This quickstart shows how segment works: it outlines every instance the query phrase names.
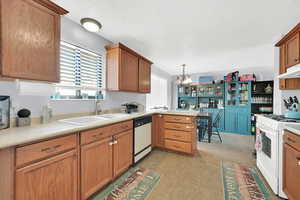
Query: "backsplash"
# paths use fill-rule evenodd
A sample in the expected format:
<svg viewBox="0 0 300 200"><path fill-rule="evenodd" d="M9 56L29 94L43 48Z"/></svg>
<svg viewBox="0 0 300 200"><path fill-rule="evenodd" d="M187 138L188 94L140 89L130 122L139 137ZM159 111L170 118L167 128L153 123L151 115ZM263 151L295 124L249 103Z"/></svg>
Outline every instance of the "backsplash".
<svg viewBox="0 0 300 200"><path fill-rule="evenodd" d="M16 111L22 108L26 108L30 110L32 114L31 117L40 117L42 110L42 106L46 105L49 103L53 110L53 115L59 115L75 113L90 113L94 111L95 105L94 100L50 100L51 92L51 84L37 83L41 88L41 84L45 84L45 90L49 90L48 95L44 91L42 95L23 94L17 86L18 84L14 81L0 81L0 95L7 95L11 97L11 104L12 108L11 113L11 117L15 117L15 111ZM121 108L121 104L126 103L130 100L132 102L136 102L145 106L146 104L146 95L142 94L119 92L106 92L105 100L101 101L101 106L103 110L108 110L117 108ZM32 89L35 90L34 86Z"/></svg>

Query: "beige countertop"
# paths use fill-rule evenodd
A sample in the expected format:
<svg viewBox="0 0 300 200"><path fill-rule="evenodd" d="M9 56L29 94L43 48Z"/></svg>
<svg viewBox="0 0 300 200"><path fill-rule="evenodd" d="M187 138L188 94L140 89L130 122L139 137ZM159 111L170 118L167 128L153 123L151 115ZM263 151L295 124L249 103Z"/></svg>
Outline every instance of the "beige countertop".
<svg viewBox="0 0 300 200"><path fill-rule="evenodd" d="M300 136L300 125L296 124L287 124L286 126L285 124L285 129L291 132Z"/></svg>
<svg viewBox="0 0 300 200"><path fill-rule="evenodd" d="M87 123L83 125L78 125L60 121L55 121L47 124L43 124L25 127L18 127L6 129L0 131L0 149L11 147L28 143L46 139L54 137L61 136L72 133L90 129L116 123L123 121L130 120L144 116L155 114L181 115L186 116L203 116L205 117L210 115L207 113L203 113L196 111L148 111L146 112L130 114L126 116L113 119L100 120L95 122Z"/></svg>

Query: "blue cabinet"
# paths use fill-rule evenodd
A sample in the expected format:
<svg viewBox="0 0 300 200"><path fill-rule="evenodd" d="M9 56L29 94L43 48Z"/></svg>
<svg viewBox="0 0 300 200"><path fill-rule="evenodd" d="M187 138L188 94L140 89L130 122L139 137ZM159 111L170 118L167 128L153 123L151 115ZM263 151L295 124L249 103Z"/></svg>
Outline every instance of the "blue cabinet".
<svg viewBox="0 0 300 200"><path fill-rule="evenodd" d="M226 120L225 123L225 131L230 133L249 134L250 134L251 120L250 116L251 116L249 108L245 107L226 107L225 112L225 116Z"/></svg>
<svg viewBox="0 0 300 200"><path fill-rule="evenodd" d="M225 131L228 132L232 133L236 131L237 127L236 122L237 118L237 114L236 110L232 109L225 109Z"/></svg>
<svg viewBox="0 0 300 200"><path fill-rule="evenodd" d="M251 134L250 130L251 124L251 81L236 81L234 82L226 82L225 85L225 132L244 134Z"/></svg>

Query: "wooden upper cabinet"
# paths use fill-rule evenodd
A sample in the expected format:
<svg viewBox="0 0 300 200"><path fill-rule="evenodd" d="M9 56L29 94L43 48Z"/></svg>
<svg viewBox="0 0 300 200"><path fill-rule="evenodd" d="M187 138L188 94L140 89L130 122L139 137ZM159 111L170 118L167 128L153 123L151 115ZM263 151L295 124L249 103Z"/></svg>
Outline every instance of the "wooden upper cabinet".
<svg viewBox="0 0 300 200"><path fill-rule="evenodd" d="M300 23L294 28L275 45L276 46L280 48L280 65L279 74L287 73L287 69L300 63ZM280 79L279 88L282 90L295 90L300 89L300 78L293 78L291 79Z"/></svg>
<svg viewBox="0 0 300 200"><path fill-rule="evenodd" d="M16 170L16 195L15 199L18 200L60 200L74 200L78 199L78 192L77 188L78 184L78 166L77 154L75 150L32 164L26 167Z"/></svg>
<svg viewBox="0 0 300 200"><path fill-rule="evenodd" d="M299 37L299 33L297 33L297 34L286 42L286 67L288 68L297 64L299 64L300 58L299 60L300 54Z"/></svg>
<svg viewBox="0 0 300 200"><path fill-rule="evenodd" d="M107 90L116 91L135 92L146 93L150 93L150 84L151 68L152 62L143 57L134 51L130 49L121 43L117 43L112 45L105 47L107 51L106 59L107 65Z"/></svg>
<svg viewBox="0 0 300 200"><path fill-rule="evenodd" d="M139 59L139 82L138 80L139 86L139 92L144 93L150 93L151 91L151 63L143 59Z"/></svg>
<svg viewBox="0 0 300 200"><path fill-rule="evenodd" d="M119 82L120 80L119 87L121 91L136 92L138 91L138 82L139 76L138 78L139 72L138 74L139 64L138 57L132 54L131 53L121 49L121 58L120 73Z"/></svg>
<svg viewBox="0 0 300 200"><path fill-rule="evenodd" d="M60 78L59 73L59 57L60 35L60 15L65 15L67 11L51 2L46 0L0 0L1 6L1 66L0 75L5 77L54 82L59 82Z"/></svg>

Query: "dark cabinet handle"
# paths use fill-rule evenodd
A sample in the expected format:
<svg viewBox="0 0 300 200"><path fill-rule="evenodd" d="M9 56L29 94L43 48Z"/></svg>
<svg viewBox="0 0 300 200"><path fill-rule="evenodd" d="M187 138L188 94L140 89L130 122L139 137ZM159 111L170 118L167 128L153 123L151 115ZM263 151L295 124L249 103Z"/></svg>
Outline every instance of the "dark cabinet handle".
<svg viewBox="0 0 300 200"><path fill-rule="evenodd" d="M296 141L288 137L287 140L293 143L296 143Z"/></svg>
<svg viewBox="0 0 300 200"><path fill-rule="evenodd" d="M102 133L92 135L92 137L96 137L101 136L103 135L103 131Z"/></svg>
<svg viewBox="0 0 300 200"><path fill-rule="evenodd" d="M47 153L51 152L60 147L62 146L60 145L56 145L54 146L41 149L41 152L47 152Z"/></svg>

